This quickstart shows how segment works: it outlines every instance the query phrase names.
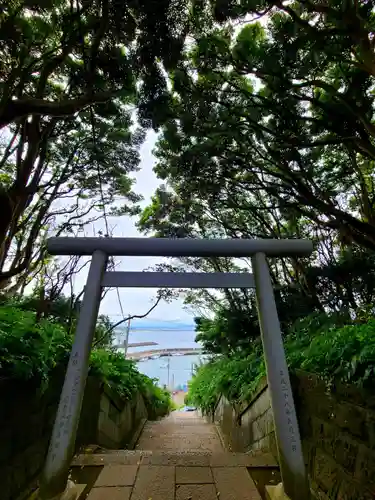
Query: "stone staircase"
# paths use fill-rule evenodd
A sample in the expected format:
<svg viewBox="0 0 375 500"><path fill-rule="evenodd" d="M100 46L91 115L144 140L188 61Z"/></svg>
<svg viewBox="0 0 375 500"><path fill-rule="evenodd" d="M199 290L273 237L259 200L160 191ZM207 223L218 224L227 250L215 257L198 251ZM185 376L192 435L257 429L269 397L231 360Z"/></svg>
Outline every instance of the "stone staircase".
<svg viewBox="0 0 375 500"><path fill-rule="evenodd" d="M71 471L71 479L76 483L80 499L97 500L260 500L265 498L264 484L277 484L280 480L277 465L273 457L267 454L252 455L228 452L224 450L220 434L214 425L207 423L195 413L173 412L170 416L155 422L146 422L145 426L134 451L126 450L97 450L93 453L80 454L74 458Z"/></svg>
<svg viewBox="0 0 375 500"><path fill-rule="evenodd" d="M136 450L167 451L175 452L178 451L201 452L215 453L223 451L223 445L215 425L208 424L204 419L198 416L196 412L172 412L169 416L158 421L148 421L145 426L136 446Z"/></svg>

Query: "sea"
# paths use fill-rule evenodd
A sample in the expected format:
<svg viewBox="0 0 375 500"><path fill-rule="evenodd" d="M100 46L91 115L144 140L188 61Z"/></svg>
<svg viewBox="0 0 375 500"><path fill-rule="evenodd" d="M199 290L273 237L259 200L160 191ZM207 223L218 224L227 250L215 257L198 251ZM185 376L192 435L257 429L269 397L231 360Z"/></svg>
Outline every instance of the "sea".
<svg viewBox="0 0 375 500"><path fill-rule="evenodd" d="M154 342L158 345L135 347L129 347L128 352L150 351L167 348L199 348L202 346L194 340L196 335L193 324L179 322L149 321L141 321L138 322L134 321L131 325L129 336L129 344L144 342ZM139 371L156 380L161 387L165 386L171 390L187 390L188 382L191 378L195 368L204 362L206 358L204 355L188 355L162 357L155 359L148 359L137 362L137 366ZM115 341L117 345L123 345L126 335L126 326L117 329L116 334ZM120 353L123 349L118 348Z"/></svg>

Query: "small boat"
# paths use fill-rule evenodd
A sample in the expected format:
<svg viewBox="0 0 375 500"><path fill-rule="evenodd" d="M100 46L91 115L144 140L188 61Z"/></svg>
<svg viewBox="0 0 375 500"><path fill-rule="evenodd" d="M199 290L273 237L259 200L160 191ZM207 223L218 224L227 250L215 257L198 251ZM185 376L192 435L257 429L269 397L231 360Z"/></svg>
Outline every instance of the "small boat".
<svg viewBox="0 0 375 500"><path fill-rule="evenodd" d="M153 355L152 357L151 355L149 359L158 359L162 356L158 355Z"/></svg>

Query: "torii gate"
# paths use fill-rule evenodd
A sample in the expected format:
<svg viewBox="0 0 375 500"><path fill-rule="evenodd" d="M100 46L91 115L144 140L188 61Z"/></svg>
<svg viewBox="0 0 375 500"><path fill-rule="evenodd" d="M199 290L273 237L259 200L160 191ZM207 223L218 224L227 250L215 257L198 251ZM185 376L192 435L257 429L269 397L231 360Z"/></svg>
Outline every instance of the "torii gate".
<svg viewBox="0 0 375 500"><path fill-rule="evenodd" d="M61 238L50 238L47 243L49 253L55 255L69 255L92 256L90 267L72 349L58 408L41 482L40 495L42 499L50 500L64 491L66 487L70 462L74 452L75 442L88 370L90 353L103 287L158 287L181 288L255 288L268 383L274 419L280 469L285 493L293 500L310 498L298 425L272 285L266 256L305 256L312 253L313 247L311 241L295 239L177 239L155 238ZM252 257L253 274L247 273L175 273L153 272L106 272L108 256L216 257Z"/></svg>

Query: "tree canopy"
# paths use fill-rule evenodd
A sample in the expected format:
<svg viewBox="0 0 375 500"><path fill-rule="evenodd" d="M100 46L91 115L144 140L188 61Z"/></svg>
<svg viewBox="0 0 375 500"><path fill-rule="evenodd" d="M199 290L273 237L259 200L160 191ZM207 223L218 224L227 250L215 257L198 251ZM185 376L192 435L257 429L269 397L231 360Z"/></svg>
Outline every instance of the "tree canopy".
<svg viewBox="0 0 375 500"><path fill-rule="evenodd" d="M305 237L315 241L313 259L270 260L271 271L279 299L285 304L283 321L290 322L297 308L305 313L357 307L368 302L373 295L373 285L375 237L374 186L375 13L371 1L354 2L301 0L293 2L256 0L248 2L195 2L193 11L196 20L185 56L170 74L172 93L170 116L165 123L155 152L157 159L155 171L163 183L140 218L139 227L147 233L175 237L203 237L265 238Z"/></svg>
<svg viewBox="0 0 375 500"><path fill-rule="evenodd" d="M270 267L282 323L288 326L306 314L359 308L374 300L375 198L374 176L375 16L372 1L302 0L293 2L278 0L194 0L130 1L104 0L65 2L58 0L11 0L2 6L0 24L0 288L13 291L22 290L35 274L45 274L52 266L43 246L47 235L82 234L86 223L110 214L138 214L141 196L134 192L132 175L139 167L139 149L149 127L161 131L155 153L157 160L155 172L163 183L139 218L139 228L146 233L169 237L308 238L315 242L312 259L270 259ZM214 311L221 329L235 322L237 331L245 331L255 317L253 292L227 290L221 297L207 290L187 294L186 302L198 311ZM182 259L175 268L223 271L251 270L249 260L211 259Z"/></svg>
<svg viewBox="0 0 375 500"><path fill-rule="evenodd" d="M79 230L90 221L94 221L113 209L117 215L136 213L139 196L133 192L130 174L138 168L140 147L148 127L159 125L169 97L165 75L167 70L173 69L179 60L186 33L187 12L184 0L121 2L109 0L66 2L60 0L26 1L13 0L2 4L0 16L0 126L2 130L0 141L0 287L7 287L11 278L21 279L43 263L43 242L47 234L57 235Z"/></svg>

